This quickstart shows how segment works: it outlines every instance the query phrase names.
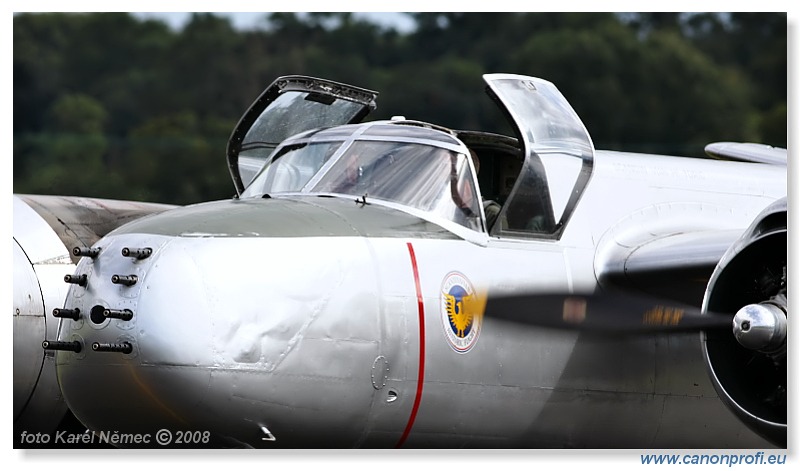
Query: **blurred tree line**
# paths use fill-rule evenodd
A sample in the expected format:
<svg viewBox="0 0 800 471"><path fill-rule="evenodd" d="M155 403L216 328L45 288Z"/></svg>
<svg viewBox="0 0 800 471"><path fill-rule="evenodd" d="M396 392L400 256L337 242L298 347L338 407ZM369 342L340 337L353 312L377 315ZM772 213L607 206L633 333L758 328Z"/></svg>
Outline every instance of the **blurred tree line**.
<svg viewBox="0 0 800 471"><path fill-rule="evenodd" d="M410 13L417 27L405 34L344 13L265 13L263 30L237 31L228 19L210 14L194 14L184 28L176 32L160 21L139 19L126 13L67 14L16 14L13 19L14 149L14 192L95 196L183 204L228 197L234 193L224 158L228 136L244 110L276 76L291 74L319 76L380 91L375 120L398 114L459 129L477 129L512 134L497 107L483 93L482 73L505 72L542 77L555 83L585 122L597 148L700 156L705 143L722 140L755 141L785 147L787 138L787 21L785 13L680 14L676 13Z"/></svg>

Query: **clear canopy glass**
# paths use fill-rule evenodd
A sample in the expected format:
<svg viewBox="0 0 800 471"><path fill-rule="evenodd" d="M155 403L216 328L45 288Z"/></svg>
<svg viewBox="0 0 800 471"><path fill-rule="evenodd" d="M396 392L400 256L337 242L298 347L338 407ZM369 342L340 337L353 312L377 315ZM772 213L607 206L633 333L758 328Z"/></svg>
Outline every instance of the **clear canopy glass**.
<svg viewBox="0 0 800 471"><path fill-rule="evenodd" d="M329 140L335 134L313 133L306 138L300 137L288 141L276 151L245 191L241 197L253 197L290 192L343 195L369 200L380 200L408 206L475 230L482 230L480 198L468 158L458 140L435 131L404 127L404 136L397 136L379 132L360 132L343 140L341 131L335 140ZM387 129L396 130L397 125L384 125Z"/></svg>

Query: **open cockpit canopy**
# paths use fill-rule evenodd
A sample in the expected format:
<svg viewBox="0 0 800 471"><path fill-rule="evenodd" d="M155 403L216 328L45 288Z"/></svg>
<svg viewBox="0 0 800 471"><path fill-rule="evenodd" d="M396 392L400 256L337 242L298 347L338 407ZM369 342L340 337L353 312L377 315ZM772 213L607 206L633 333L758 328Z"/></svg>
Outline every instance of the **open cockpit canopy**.
<svg viewBox="0 0 800 471"><path fill-rule="evenodd" d="M376 105L377 92L315 78L296 76L278 78L256 101L240 120L228 144L228 164L239 196L246 197L283 194L311 194L360 198L364 205L372 200L398 205L475 231L486 232L495 237L546 239L560 238L590 178L595 153L589 134L573 109L552 83L537 78L507 74L484 75L487 91L506 115L515 131L516 139L467 131L456 132L434 125L401 119L358 124ZM488 222L482 195L499 200ZM467 149L469 138L476 138L479 145ZM478 167L482 167L480 180L484 187L479 187Z"/></svg>

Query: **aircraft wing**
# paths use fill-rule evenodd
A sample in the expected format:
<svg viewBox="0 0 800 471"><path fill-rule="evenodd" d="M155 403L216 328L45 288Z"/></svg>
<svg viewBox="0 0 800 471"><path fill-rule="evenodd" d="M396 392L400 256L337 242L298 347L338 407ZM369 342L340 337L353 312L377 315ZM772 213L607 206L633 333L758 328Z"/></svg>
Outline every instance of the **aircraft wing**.
<svg viewBox="0 0 800 471"><path fill-rule="evenodd" d="M754 143L722 142L715 142L707 145L704 150L710 157L721 160L729 160L787 166L787 150L783 148L778 148L767 145Z"/></svg>
<svg viewBox="0 0 800 471"><path fill-rule="evenodd" d="M150 214L165 211L175 206L163 204L112 200L95 198L40 195L16 195L44 219L57 235L67 249L70 250L74 247L89 247L112 230L126 223ZM73 263L77 263L78 258L70 254L73 259Z"/></svg>
<svg viewBox="0 0 800 471"><path fill-rule="evenodd" d="M717 217L715 208L682 208L691 218L680 216L672 217L670 208L656 208L632 217L610 231L600 241L595 259L595 272L600 286L644 293L661 298L674 300L688 305L700 307L714 272L727 255L734 256L769 233L786 231L787 198L781 198L763 211L747 230L726 226L726 219ZM775 165L787 165L787 149L752 143L718 142L707 145L705 149L707 154L718 159Z"/></svg>

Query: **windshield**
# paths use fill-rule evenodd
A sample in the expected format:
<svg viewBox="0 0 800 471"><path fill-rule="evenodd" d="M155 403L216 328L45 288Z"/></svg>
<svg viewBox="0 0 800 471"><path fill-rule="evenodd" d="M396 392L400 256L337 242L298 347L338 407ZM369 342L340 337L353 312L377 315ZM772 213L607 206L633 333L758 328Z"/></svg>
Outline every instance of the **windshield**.
<svg viewBox="0 0 800 471"><path fill-rule="evenodd" d="M349 129L349 139L328 141L320 139L320 135L291 140L278 149L244 192L241 197L258 197L265 194L290 193L316 193L349 195L369 202L374 199L397 203L424 211L474 230L482 230L480 202L469 160L452 141L446 143L433 140L413 139L378 137L362 135L358 140L352 140ZM333 128L326 132L326 139L344 137Z"/></svg>
<svg viewBox="0 0 800 471"><path fill-rule="evenodd" d="M342 142L314 142L288 145L280 149L267 165L262 169L242 195L242 197L259 196L264 194L300 191L330 158L340 146Z"/></svg>
<svg viewBox="0 0 800 471"><path fill-rule="evenodd" d="M476 230L480 227L479 205L470 168L465 155L446 149L424 144L401 142L355 141L313 188L313 192L346 194L356 196L363 196L401 203L439 216Z"/></svg>

